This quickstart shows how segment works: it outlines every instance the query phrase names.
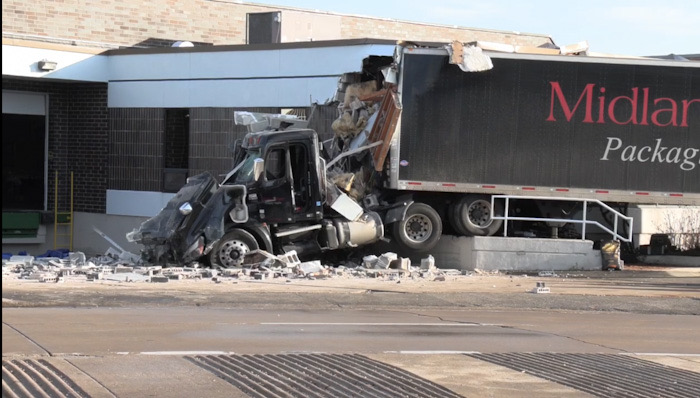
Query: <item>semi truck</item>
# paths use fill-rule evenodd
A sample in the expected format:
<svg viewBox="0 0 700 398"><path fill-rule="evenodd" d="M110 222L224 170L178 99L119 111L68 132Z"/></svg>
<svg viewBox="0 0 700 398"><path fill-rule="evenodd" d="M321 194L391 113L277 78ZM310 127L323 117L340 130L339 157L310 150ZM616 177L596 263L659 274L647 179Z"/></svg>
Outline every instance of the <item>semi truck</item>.
<svg viewBox="0 0 700 398"><path fill-rule="evenodd" d="M162 211L126 236L144 247L144 255L149 261L184 263L203 259L215 267L240 266L246 254L257 249L279 254L295 249L299 255L353 248L389 239L408 251L425 252L435 247L444 231L454 235L491 236L503 229L503 207L492 195L508 195L515 199L509 211L564 219L575 211L569 198L595 199L621 207L634 203L700 205L700 62L481 51L477 45L453 46L398 45L394 57L371 57L362 61L362 72L349 74L360 82L344 84L335 135L324 142L317 132L294 121L281 121L272 128L250 132L235 148L236 165L221 182L207 172L191 178ZM512 235L527 227L524 222L507 230Z"/></svg>

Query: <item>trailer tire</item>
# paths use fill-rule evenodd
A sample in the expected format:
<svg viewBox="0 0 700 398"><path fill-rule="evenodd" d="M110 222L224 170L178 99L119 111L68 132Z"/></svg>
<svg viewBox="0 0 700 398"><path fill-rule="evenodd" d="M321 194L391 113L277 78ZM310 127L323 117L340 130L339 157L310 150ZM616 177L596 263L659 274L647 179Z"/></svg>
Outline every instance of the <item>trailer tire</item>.
<svg viewBox="0 0 700 398"><path fill-rule="evenodd" d="M411 251L422 252L430 250L437 244L442 234L442 221L438 213L431 206L421 203L413 203L409 207L404 218L398 221L393 224L393 235L399 245L403 248Z"/></svg>
<svg viewBox="0 0 700 398"><path fill-rule="evenodd" d="M495 234L502 226L503 220L495 220L490 217L494 214L503 215L503 207L498 201L492 210L490 197L487 195L468 195L461 198L455 208L455 221L465 233L466 236L490 236Z"/></svg>
<svg viewBox="0 0 700 398"><path fill-rule="evenodd" d="M458 200L452 202L448 205L447 210L446 216L448 217L448 221L450 225L454 231L456 235L466 236L470 234L465 230L465 229L460 220L458 209L459 202Z"/></svg>
<svg viewBox="0 0 700 398"><path fill-rule="evenodd" d="M209 264L213 267L220 267L224 268L240 266L243 262L245 254L251 251L257 250L259 246L255 238L247 231L240 229L234 229L225 234L215 245L208 256Z"/></svg>

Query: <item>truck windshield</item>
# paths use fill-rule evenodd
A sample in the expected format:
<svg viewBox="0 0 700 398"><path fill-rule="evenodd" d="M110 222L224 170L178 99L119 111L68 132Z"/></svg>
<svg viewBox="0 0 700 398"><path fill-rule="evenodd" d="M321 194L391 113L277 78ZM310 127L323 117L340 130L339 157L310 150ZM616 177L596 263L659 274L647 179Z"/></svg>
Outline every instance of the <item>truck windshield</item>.
<svg viewBox="0 0 700 398"><path fill-rule="evenodd" d="M260 150L249 150L245 157L226 177L223 184L245 184L254 180L253 168L255 159L260 157Z"/></svg>

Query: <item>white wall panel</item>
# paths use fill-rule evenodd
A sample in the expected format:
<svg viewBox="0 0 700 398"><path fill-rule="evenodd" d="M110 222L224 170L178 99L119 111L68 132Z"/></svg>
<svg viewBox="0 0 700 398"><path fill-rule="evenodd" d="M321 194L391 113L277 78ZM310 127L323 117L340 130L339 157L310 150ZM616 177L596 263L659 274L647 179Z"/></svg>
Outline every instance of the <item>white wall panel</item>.
<svg viewBox="0 0 700 398"><path fill-rule="evenodd" d="M220 80L166 81L126 82L109 82L108 107L116 107L218 107L301 107L308 106L313 102L323 103L328 99L332 98L337 87L338 76L309 78Z"/></svg>
<svg viewBox="0 0 700 398"><path fill-rule="evenodd" d="M106 214L111 215L139 216L152 217L159 213L160 211L175 194L171 193L137 191L115 190L107 190L106 210Z"/></svg>

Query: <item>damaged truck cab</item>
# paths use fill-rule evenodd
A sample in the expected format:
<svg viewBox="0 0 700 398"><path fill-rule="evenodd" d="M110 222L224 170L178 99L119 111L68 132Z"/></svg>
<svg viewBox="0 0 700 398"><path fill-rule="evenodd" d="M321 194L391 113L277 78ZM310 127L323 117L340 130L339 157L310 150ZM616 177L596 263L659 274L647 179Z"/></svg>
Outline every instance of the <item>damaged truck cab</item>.
<svg viewBox="0 0 700 398"><path fill-rule="evenodd" d="M384 221L378 212L365 210L326 180L325 160L320 154L321 149L316 132L308 129L270 130L248 133L238 148L236 159L242 159L219 185L211 174L205 173L189 178L187 183L158 215L142 224L140 228L129 234L128 238L145 246L144 254L148 261L159 263L185 263L205 258L212 267L239 267L248 252L259 249L279 254L293 250L300 254L305 254L354 247L375 242L384 236ZM386 206L378 210L384 215L395 219L397 206Z"/></svg>

